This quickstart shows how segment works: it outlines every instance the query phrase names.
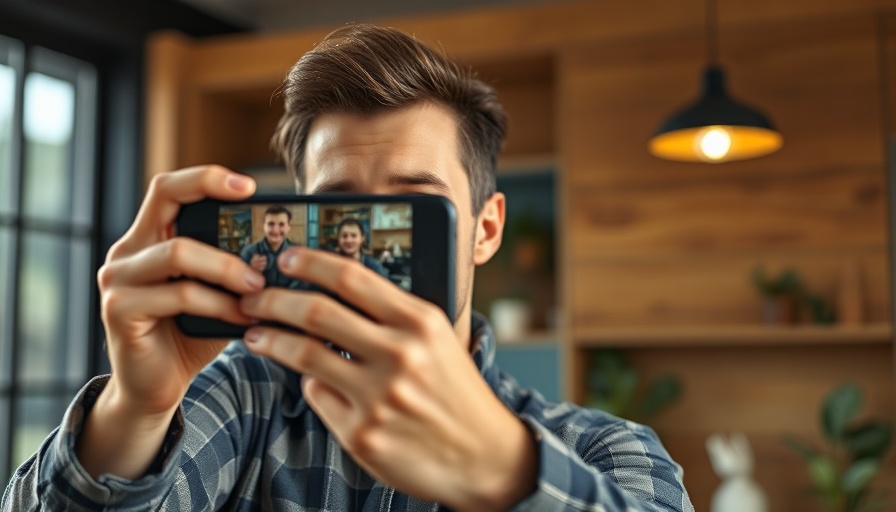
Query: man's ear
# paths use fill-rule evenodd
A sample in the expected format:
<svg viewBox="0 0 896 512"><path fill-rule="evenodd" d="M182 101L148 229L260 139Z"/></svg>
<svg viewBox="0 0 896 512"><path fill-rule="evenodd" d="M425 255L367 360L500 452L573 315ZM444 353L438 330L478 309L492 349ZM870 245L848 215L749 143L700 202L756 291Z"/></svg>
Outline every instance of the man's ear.
<svg viewBox="0 0 896 512"><path fill-rule="evenodd" d="M481 265L487 262L500 249L505 218L505 197L503 193L497 191L485 203L476 219L476 232L473 250L473 261L475 265Z"/></svg>

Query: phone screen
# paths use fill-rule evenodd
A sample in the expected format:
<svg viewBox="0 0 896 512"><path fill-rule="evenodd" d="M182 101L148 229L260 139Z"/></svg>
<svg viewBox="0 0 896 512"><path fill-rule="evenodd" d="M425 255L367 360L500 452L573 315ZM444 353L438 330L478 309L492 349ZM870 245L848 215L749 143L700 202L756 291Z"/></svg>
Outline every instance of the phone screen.
<svg viewBox="0 0 896 512"><path fill-rule="evenodd" d="M256 196L237 202L206 199L182 206L176 224L176 233L222 249L235 255L264 275L267 286L323 293L341 301L338 292L283 274L277 264L279 254L292 247L304 247L332 252L346 258L352 258L399 287L438 306L453 320L455 315L455 211L451 202L441 196L416 194L398 195L335 194L314 196L282 195ZM183 313L178 315L177 322L184 333L190 336L218 338L242 336L246 327L233 325L216 319Z"/></svg>
<svg viewBox="0 0 896 512"><path fill-rule="evenodd" d="M326 250L358 261L407 291L412 290L411 256L413 252L413 208L411 203L392 202L386 203L290 203L239 203L221 204L218 209L218 247L238 256L265 276L267 285L296 289L314 289L313 285L292 278L281 273L277 265L277 256L287 248L299 246Z"/></svg>

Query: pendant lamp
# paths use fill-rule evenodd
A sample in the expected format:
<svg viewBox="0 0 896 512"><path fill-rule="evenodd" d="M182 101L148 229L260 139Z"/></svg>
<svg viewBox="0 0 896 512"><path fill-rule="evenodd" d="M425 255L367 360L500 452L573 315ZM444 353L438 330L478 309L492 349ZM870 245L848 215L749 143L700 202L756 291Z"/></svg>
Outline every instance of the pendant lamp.
<svg viewBox="0 0 896 512"><path fill-rule="evenodd" d="M774 152L783 145L783 137L774 127L767 117L760 112L733 99L726 93L724 72L718 63L716 45L716 23L715 0L706 0L707 43L709 54L709 63L704 71L702 96L665 120L650 140L648 146L650 153L657 157L675 161L716 163L760 157Z"/></svg>

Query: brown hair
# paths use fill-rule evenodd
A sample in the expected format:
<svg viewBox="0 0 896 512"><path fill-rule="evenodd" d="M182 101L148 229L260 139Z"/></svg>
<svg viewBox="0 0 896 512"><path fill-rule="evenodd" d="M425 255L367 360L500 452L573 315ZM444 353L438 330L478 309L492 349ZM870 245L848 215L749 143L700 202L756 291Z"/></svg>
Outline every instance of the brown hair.
<svg viewBox="0 0 896 512"><path fill-rule="evenodd" d="M286 214L289 222L291 222L292 218L292 213L285 207L281 205L272 205L267 208L264 213L263 217L269 215L273 215Z"/></svg>
<svg viewBox="0 0 896 512"><path fill-rule="evenodd" d="M462 68L415 38L398 30L365 24L353 24L330 33L321 43L300 58L289 71L279 91L283 94L285 109L270 143L301 187L305 185L303 163L306 137L312 121L321 113L342 112L371 115L387 110L405 108L424 101L432 101L446 106L452 110L458 122L459 155L469 180L473 215L478 214L485 202L495 191L495 169L506 131L506 115L493 88L479 80L470 70Z"/></svg>

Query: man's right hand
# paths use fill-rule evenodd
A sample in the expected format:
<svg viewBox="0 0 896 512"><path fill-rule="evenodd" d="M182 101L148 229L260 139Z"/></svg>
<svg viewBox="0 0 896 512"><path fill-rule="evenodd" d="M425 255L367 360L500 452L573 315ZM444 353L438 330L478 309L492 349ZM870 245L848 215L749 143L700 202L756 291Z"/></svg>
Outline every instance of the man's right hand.
<svg viewBox="0 0 896 512"><path fill-rule="evenodd" d="M262 272L267 268L268 264L268 256L261 254L256 254L252 256L249 265L254 269L260 272Z"/></svg>
<svg viewBox="0 0 896 512"><path fill-rule="evenodd" d="M107 472L130 480L141 477L157 454L175 412L193 379L226 345L227 340L192 339L182 335L172 318L181 313L212 317L236 324L249 325L253 320L239 311L238 298L189 279L172 281L173 277L185 276L220 285L238 294L257 292L264 288L264 278L238 257L192 239L173 237L174 224L181 205L209 197L226 200L239 200L250 196L256 188L253 180L219 166L201 166L157 176L153 180L133 225L109 250L105 263L98 273L102 318L105 327L107 351L112 369L112 376L90 412L76 446L78 460L94 478Z"/></svg>

